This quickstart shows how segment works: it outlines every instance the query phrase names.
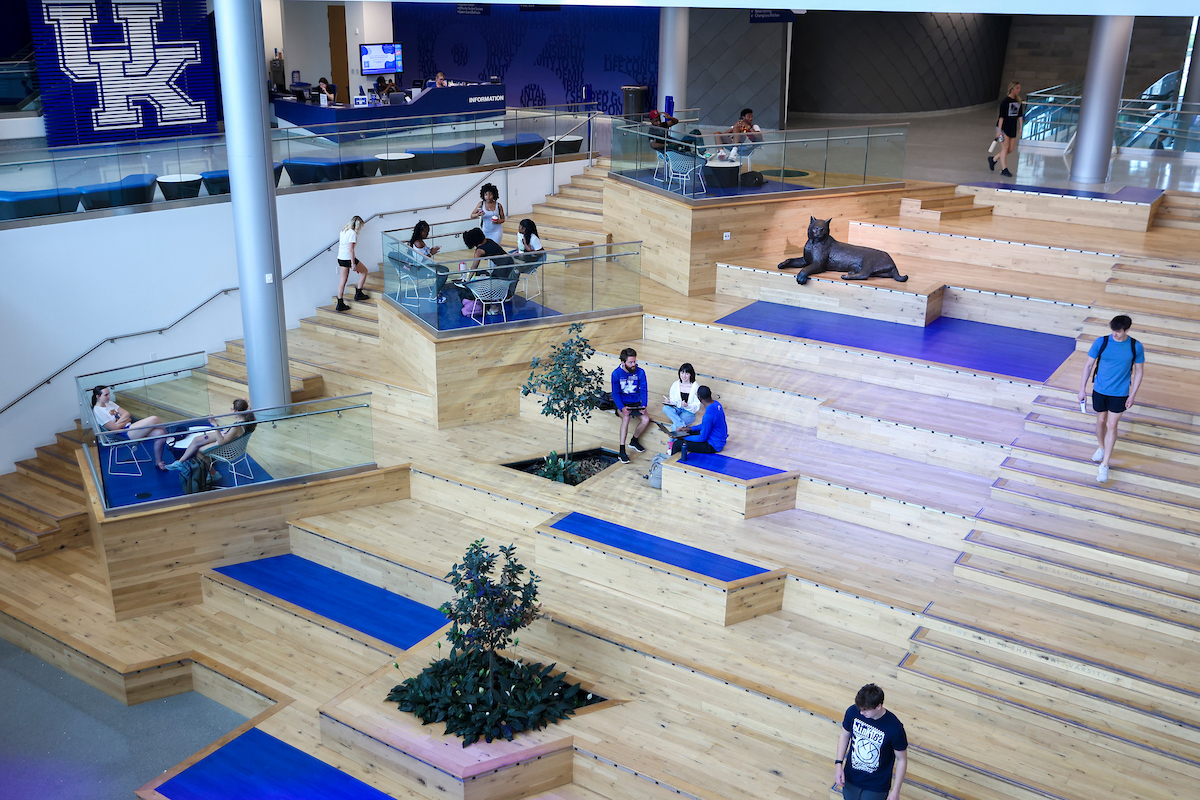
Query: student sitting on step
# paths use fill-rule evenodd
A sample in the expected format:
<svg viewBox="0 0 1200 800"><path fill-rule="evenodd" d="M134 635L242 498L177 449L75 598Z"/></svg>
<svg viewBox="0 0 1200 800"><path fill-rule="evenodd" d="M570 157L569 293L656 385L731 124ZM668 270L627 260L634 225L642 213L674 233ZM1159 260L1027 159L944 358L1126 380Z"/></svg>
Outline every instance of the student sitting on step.
<svg viewBox="0 0 1200 800"><path fill-rule="evenodd" d="M726 446L728 438L728 429L723 406L713 398L710 388L702 384L695 392L702 405L702 416L700 426L693 425L681 427L674 432L677 437L680 433L688 434L672 440L668 453L682 452L680 462L686 462L689 453L718 453Z"/></svg>

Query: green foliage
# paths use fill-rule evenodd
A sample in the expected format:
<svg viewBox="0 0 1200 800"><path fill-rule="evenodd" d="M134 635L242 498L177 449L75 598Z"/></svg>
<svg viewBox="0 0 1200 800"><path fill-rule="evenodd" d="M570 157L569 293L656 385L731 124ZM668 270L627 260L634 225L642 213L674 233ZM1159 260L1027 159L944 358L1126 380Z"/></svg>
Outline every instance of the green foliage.
<svg viewBox="0 0 1200 800"><path fill-rule="evenodd" d="M552 451L545 461L545 465L537 472L539 476L558 482L574 485L580 482L580 471L578 465L564 457L560 458L556 451Z"/></svg>
<svg viewBox="0 0 1200 800"><path fill-rule="evenodd" d="M566 443L564 459L569 460L573 450L573 431L576 420L588 421L590 412L598 408L603 390L603 372L598 368L588 368L584 366L595 350L581 333L583 325L574 322L568 329L569 338L552 348L548 358L532 358L530 378L522 388L522 396L538 392L545 396L541 414L565 421Z"/></svg>
<svg viewBox="0 0 1200 800"><path fill-rule="evenodd" d="M465 748L482 738L489 743L497 739L512 740L513 736L524 731L542 729L552 722L567 718L573 711L593 701L593 696L583 691L578 684L568 684L564 679L565 673L553 674L554 665L527 664L497 657L492 663L478 654L474 653L436 661L417 676L407 679L392 690L386 699L398 703L400 710L415 714L426 724L444 722L447 733L461 737Z"/></svg>
<svg viewBox="0 0 1200 800"><path fill-rule="evenodd" d="M550 722L566 718L574 709L593 701L593 696L562 680L565 674L551 675L554 665L524 664L501 657L495 652L514 642L516 632L534 620L541 609L537 602L537 577L532 572L523 580L526 568L515 559L515 546L501 546L499 554L491 552L480 539L469 545L461 563L456 563L447 577L456 591L456 598L439 608L453 621L448 636L452 646L450 657L433 663L420 674L394 687L386 699L398 703L401 710L418 715L425 724L444 722L448 733L462 737L464 748L482 738L489 742L500 737L510 741L515 733L542 728Z"/></svg>

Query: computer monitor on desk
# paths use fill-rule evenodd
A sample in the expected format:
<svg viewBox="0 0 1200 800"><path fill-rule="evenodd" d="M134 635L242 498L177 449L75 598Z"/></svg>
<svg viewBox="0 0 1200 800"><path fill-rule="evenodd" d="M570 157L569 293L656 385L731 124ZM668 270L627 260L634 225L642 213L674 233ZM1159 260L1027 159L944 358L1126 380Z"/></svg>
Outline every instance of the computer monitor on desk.
<svg viewBox="0 0 1200 800"><path fill-rule="evenodd" d="M302 103L306 101L306 95L303 89L292 89L291 93L296 101Z"/></svg>

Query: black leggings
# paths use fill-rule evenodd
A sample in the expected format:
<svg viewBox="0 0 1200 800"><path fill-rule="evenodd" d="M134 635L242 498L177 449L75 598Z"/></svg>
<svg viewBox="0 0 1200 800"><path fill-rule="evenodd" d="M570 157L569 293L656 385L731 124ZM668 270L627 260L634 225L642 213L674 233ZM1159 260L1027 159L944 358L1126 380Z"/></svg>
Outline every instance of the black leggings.
<svg viewBox="0 0 1200 800"><path fill-rule="evenodd" d="M689 453L716 453L717 451L706 441L693 441L681 439L674 439L671 444L671 448L670 452L673 454L678 453L683 443L687 444Z"/></svg>

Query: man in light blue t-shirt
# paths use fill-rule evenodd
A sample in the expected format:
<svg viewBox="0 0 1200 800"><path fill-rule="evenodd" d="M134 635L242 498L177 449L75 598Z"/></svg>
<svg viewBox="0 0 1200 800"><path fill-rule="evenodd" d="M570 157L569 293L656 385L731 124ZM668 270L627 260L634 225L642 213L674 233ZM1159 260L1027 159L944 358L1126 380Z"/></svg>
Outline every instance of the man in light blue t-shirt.
<svg viewBox="0 0 1200 800"><path fill-rule="evenodd" d="M1095 366L1092 400L1093 409L1096 413L1096 434L1099 445L1091 460L1099 463L1097 481L1104 484L1108 479L1110 458L1115 444L1120 415L1134 404L1143 376L1144 351L1142 345L1127 333L1133 324L1129 316L1119 315L1110 321L1112 334L1094 341L1088 352L1088 359L1082 375L1078 397L1081 404L1086 401L1086 386Z"/></svg>

